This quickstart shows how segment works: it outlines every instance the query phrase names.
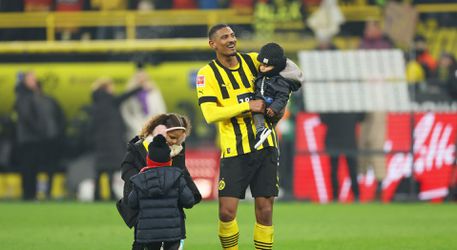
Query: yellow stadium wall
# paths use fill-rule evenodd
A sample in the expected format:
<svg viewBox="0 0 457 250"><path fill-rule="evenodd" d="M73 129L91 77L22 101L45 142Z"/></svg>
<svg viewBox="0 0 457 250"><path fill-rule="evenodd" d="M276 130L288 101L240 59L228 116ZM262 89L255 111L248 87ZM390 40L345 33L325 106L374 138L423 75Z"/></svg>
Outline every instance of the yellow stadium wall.
<svg viewBox="0 0 457 250"><path fill-rule="evenodd" d="M44 92L57 98L69 119L75 115L82 105L91 104L91 85L98 78L102 76L107 76L113 79L118 93L124 91L126 84L135 72L135 67L133 63L122 62L110 63L51 63L7 64L0 64L0 114L4 115L12 113L15 98L14 89L17 73L21 71L33 70L43 84ZM148 65L145 69L161 90L169 112L173 112L186 113L178 108L177 104L184 101L193 105L196 110L197 117L191 117L194 124L201 124L202 118L198 106L195 90L191 87L194 81L191 72L195 71L208 62L169 62L154 66Z"/></svg>

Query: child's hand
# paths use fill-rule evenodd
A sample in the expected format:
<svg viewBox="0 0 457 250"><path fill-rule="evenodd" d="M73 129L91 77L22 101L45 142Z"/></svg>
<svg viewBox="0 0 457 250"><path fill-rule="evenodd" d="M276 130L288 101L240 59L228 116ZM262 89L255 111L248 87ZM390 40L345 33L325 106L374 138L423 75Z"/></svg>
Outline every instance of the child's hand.
<svg viewBox="0 0 457 250"><path fill-rule="evenodd" d="M179 154L182 151L183 147L182 145L178 145L174 144L175 145L170 146L170 157L172 158Z"/></svg>
<svg viewBox="0 0 457 250"><path fill-rule="evenodd" d="M274 117L276 115L274 111L270 108L267 108L266 110L266 114L270 117Z"/></svg>

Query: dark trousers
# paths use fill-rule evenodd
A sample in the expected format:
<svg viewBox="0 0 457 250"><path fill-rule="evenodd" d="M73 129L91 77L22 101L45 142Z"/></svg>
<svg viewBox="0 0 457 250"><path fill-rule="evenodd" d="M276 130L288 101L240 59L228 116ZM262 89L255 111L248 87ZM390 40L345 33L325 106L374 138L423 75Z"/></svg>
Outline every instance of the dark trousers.
<svg viewBox="0 0 457 250"><path fill-rule="evenodd" d="M36 198L37 184L37 168L36 166L28 165L23 165L22 167L21 165L22 184L23 196L23 200L33 200Z"/></svg>
<svg viewBox="0 0 457 250"><path fill-rule="evenodd" d="M19 163L20 171L22 178L22 184L23 200L32 200L36 199L37 187L37 175L39 166L42 165L44 152L43 149L44 149L43 145L39 142L30 142L19 145L18 151L19 159L18 158Z"/></svg>
<svg viewBox="0 0 457 250"><path fill-rule="evenodd" d="M54 175L59 171L60 158L61 158L63 147L60 142L57 138L55 139L49 139L44 141L45 147L43 148L44 152L44 156L43 163L39 168L39 172L45 172L48 177L48 181L45 192L47 197L51 199L51 193Z"/></svg>
<svg viewBox="0 0 457 250"><path fill-rule="evenodd" d="M350 177L351 181L351 188L353 192L354 196L354 197L357 201L359 197L359 188L357 178L357 162L355 157L350 156L346 156L347 163ZM339 193L339 188L340 188L338 180L338 171L339 155L337 156L332 156L330 157L331 165L331 179L333 195L333 199L334 201L338 201Z"/></svg>
<svg viewBox="0 0 457 250"><path fill-rule="evenodd" d="M134 242L132 246L132 250L160 250L161 246L162 246L162 242L143 243L143 244L135 242ZM179 250L180 240L176 241L163 242L163 249L166 250Z"/></svg>

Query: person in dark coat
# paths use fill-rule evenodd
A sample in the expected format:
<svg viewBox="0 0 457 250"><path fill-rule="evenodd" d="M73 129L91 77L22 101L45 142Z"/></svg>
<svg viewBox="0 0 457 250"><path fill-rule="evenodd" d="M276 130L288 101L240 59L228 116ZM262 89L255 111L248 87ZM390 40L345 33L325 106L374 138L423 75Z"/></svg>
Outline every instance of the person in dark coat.
<svg viewBox="0 0 457 250"><path fill-rule="evenodd" d="M293 80L281 76L280 73L286 68L287 63L287 59L284 55L284 51L282 47L275 43L268 43L262 47L258 55L257 59L261 64L259 70L259 75L255 81L255 99L264 100L266 105L266 115L271 119L277 119L273 122L276 124L282 116L292 91L297 91L301 86L301 82L294 80L300 78L301 72L298 67L296 68ZM256 128L256 142L254 147L258 149L271 133L271 129L265 127L265 119L263 113L254 113L253 117Z"/></svg>
<svg viewBox="0 0 457 250"><path fill-rule="evenodd" d="M178 250L180 244L180 240L185 238L185 217L182 208L192 208L196 201L193 194L186 181L182 169L171 165L170 149L165 138L162 134L157 134L148 147L147 166L141 169L140 173L130 178L133 188L128 197L128 203L131 208L139 210L138 220L135 229L135 244L133 250L140 249L159 250L163 246L163 250Z"/></svg>
<svg viewBox="0 0 457 250"><path fill-rule="evenodd" d="M92 116L94 131L96 178L95 199L100 200L99 187L99 180L102 173L108 173L111 187L113 174L119 167L123 159L126 149L125 137L126 129L119 107L123 102L143 89L141 83L138 87L118 96L114 96L114 88L112 80L108 78L100 78L94 84L94 90L92 94L93 103Z"/></svg>
<svg viewBox="0 0 457 250"><path fill-rule="evenodd" d="M42 140L44 153L42 165L38 168L40 172L45 172L48 176L47 180L39 181L38 188L38 194L45 198L51 198L51 193L54 175L62 170L60 166L64 151L64 144L66 124L66 119L62 108L57 100L53 97L48 95L42 94L42 96L40 112L45 122L44 139Z"/></svg>
<svg viewBox="0 0 457 250"><path fill-rule="evenodd" d="M185 178L192 192L197 203L201 201L202 197L189 172L186 167L185 158L185 138L190 135L191 129L190 122L186 116L172 113L167 113L154 116L145 124L141 132L128 143L127 152L121 165L121 176L124 181L124 197L117 202L116 206L120 214L127 226L131 228L135 226L138 218L138 210L132 209L127 205L127 198L132 189L132 183L129 181L131 177L139 173L142 168L146 166L146 161L148 146L153 136L160 134L165 135L168 144L172 149L172 165L182 169ZM134 246L138 243L134 242Z"/></svg>
<svg viewBox="0 0 457 250"><path fill-rule="evenodd" d="M43 93L39 82L34 72L30 71L23 74L20 72L16 90L16 97L15 108L18 118L17 123L18 163L22 175L23 199L30 200L37 198L37 176L38 171L45 171L48 175L49 184L52 183L52 176L58 166L59 159L62 152L62 147L58 146L60 138L64 135L65 127L65 118L59 104L54 98ZM46 182L42 182L38 187L40 187L39 192L44 197L49 196L51 188Z"/></svg>
<svg viewBox="0 0 457 250"><path fill-rule="evenodd" d="M37 187L37 177L38 169L43 163L43 157L45 150L45 146L43 142L46 136L45 132L46 130L45 120L42 114L41 109L45 100L41 93L38 81L34 72L30 71L23 74L21 72L18 76L18 80L15 91L16 93L16 100L14 106L17 116L17 123L16 136L18 148L17 151L18 163L22 177L23 200L32 200L36 199Z"/></svg>
<svg viewBox="0 0 457 250"><path fill-rule="evenodd" d="M319 115L321 120L327 127L327 132L325 140L326 151L330 157L331 165L331 181L334 201L338 201L339 194L338 169L339 157L342 155L346 157L351 182L351 186L355 199L358 200L359 196L359 190L357 178L357 164L356 155L357 151L356 132L356 126L358 122L362 121L364 117L364 113L324 113Z"/></svg>

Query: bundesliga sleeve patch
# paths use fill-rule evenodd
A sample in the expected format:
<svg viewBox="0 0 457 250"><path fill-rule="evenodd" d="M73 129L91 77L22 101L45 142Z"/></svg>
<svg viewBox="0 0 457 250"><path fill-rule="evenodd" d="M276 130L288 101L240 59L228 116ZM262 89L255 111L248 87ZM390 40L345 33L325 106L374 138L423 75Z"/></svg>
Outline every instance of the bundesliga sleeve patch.
<svg viewBox="0 0 457 250"><path fill-rule="evenodd" d="M196 87L204 87L205 85L205 76L203 75L198 75L197 78L196 83Z"/></svg>

